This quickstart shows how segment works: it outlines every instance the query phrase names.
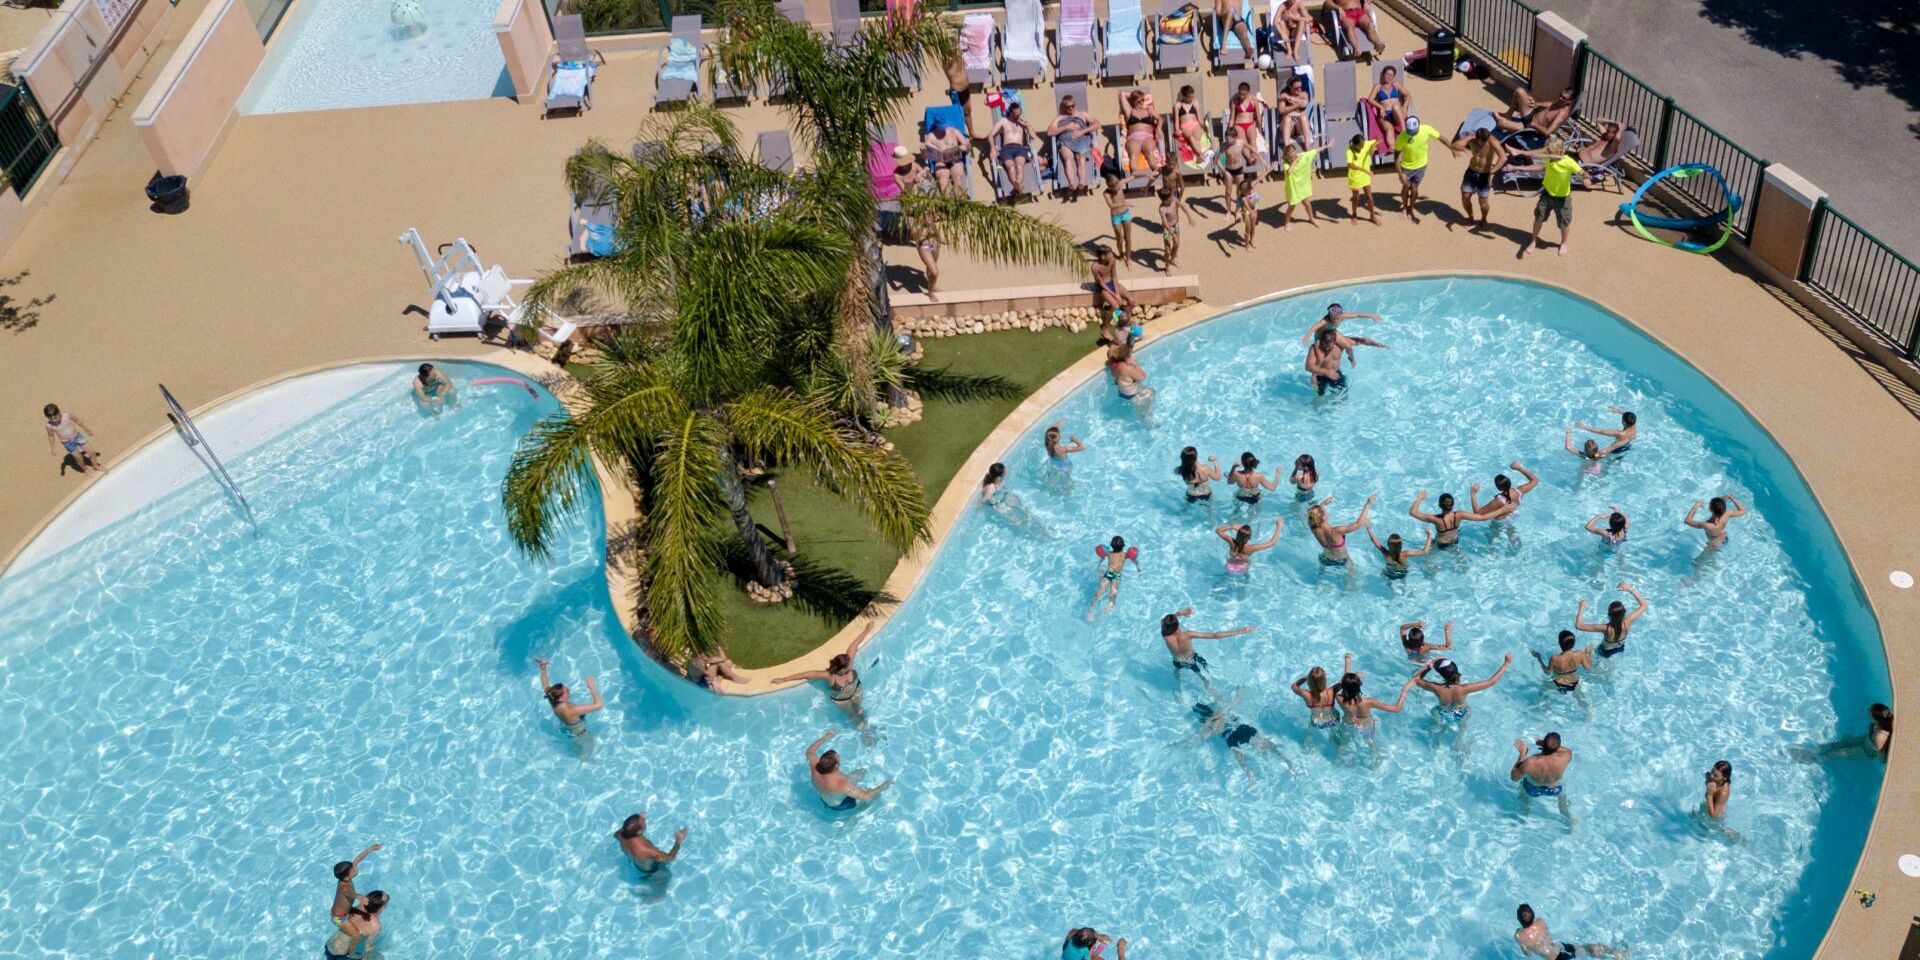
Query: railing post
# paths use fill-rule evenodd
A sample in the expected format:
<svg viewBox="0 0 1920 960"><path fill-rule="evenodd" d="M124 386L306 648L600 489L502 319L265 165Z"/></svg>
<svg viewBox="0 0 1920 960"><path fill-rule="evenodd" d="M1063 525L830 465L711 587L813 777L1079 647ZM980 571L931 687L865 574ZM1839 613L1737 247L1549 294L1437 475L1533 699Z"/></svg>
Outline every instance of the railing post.
<svg viewBox="0 0 1920 960"><path fill-rule="evenodd" d="M1662 105L1654 154L1653 167L1656 171L1665 169L1668 165L1667 160L1676 102L1672 96L1661 96Z"/></svg>
<svg viewBox="0 0 1920 960"><path fill-rule="evenodd" d="M673 18L673 13L671 9L669 0L657 0L657 4L661 19L660 23L663 29L670 29Z"/></svg>
<svg viewBox="0 0 1920 960"><path fill-rule="evenodd" d="M1450 26L1457 39L1464 39L1464 33L1465 13L1467 0L1455 0L1454 9L1454 21Z"/></svg>
<svg viewBox="0 0 1920 960"><path fill-rule="evenodd" d="M1573 84L1577 96L1586 93L1586 75L1591 47L1590 43L1583 39L1576 48L1573 72Z"/></svg>
<svg viewBox="0 0 1920 960"><path fill-rule="evenodd" d="M1795 279L1805 283L1811 276L1811 271L1818 249L1825 223L1828 205L1827 198L1823 197L1817 200L1808 235L1807 246Z"/></svg>

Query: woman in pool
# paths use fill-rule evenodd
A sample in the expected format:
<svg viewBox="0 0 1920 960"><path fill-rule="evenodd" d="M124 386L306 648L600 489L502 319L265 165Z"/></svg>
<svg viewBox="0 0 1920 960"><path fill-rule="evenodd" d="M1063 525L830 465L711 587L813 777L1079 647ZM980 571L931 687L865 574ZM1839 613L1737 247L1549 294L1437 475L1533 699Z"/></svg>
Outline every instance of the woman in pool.
<svg viewBox="0 0 1920 960"><path fill-rule="evenodd" d="M1705 520L1696 520L1696 514L1702 505L1700 501L1695 501L1684 519L1685 524L1702 530L1706 537L1708 549L1716 550L1728 543L1727 524L1734 518L1746 515L1747 510L1731 493L1722 497L1714 497L1706 504L1710 516Z"/></svg>
<svg viewBox="0 0 1920 960"><path fill-rule="evenodd" d="M1424 665L1430 660L1429 654L1438 651L1447 651L1452 650L1451 621L1446 622L1443 627L1444 643L1439 645L1427 644L1424 632L1425 620L1402 623L1398 630L1404 653L1411 662Z"/></svg>
<svg viewBox="0 0 1920 960"><path fill-rule="evenodd" d="M1629 451L1631 445L1637 438L1637 416L1633 411L1625 410L1616 406L1610 406L1609 411L1621 417L1621 428L1616 430L1590 426L1582 422L1575 422L1574 428L1610 438L1611 442L1607 444L1601 452L1601 456L1610 456Z"/></svg>
<svg viewBox="0 0 1920 960"><path fill-rule="evenodd" d="M1792 751L1793 758L1800 762L1824 762L1832 759L1850 757L1876 757L1883 761L1887 759L1894 730L1894 714L1892 708L1883 703L1873 703L1869 709L1869 727L1864 734L1847 737L1811 748L1797 748Z"/></svg>
<svg viewBox="0 0 1920 960"><path fill-rule="evenodd" d="M1511 653L1505 655L1501 667L1488 679L1464 684L1460 682L1461 674L1453 660L1442 658L1421 665L1414 675L1412 682L1417 686L1433 694L1437 701L1433 716L1443 724L1456 724L1465 719L1469 712L1468 697L1472 694L1491 688L1500 682L1513 660ZM1429 671L1441 678L1440 684L1426 678Z"/></svg>
<svg viewBox="0 0 1920 960"><path fill-rule="evenodd" d="M1416 550L1408 551L1404 549L1404 543L1399 533L1391 534L1384 544L1377 538L1369 522L1362 525L1376 549L1381 554L1385 563L1384 575L1390 579L1403 579L1410 569L1408 561L1427 555L1431 552L1434 538L1433 532L1429 529L1423 546Z"/></svg>
<svg viewBox="0 0 1920 960"><path fill-rule="evenodd" d="M1701 810L1707 817L1716 822L1724 819L1728 802L1730 798L1730 787L1733 770L1729 761L1719 759L1705 774L1705 794Z"/></svg>
<svg viewBox="0 0 1920 960"><path fill-rule="evenodd" d="M863 685L854 664L855 659L875 629L874 624L868 623L844 652L833 656L824 670L805 671L775 678L776 684L819 680L825 682L827 698L857 726L864 730L868 721L863 709Z"/></svg>
<svg viewBox="0 0 1920 960"><path fill-rule="evenodd" d="M667 864L676 860L688 831L683 827L675 832L671 849L663 850L646 837L647 821L644 813L635 813L626 818L616 832L616 839L622 851L634 865L643 878L654 878Z"/></svg>
<svg viewBox="0 0 1920 960"><path fill-rule="evenodd" d="M1044 432L1043 441L1047 456L1047 478L1049 486L1064 489L1070 486L1072 466L1068 456L1084 451L1087 447L1077 436L1067 435L1068 444L1061 443L1064 421L1056 421Z"/></svg>
<svg viewBox="0 0 1920 960"><path fill-rule="evenodd" d="M1100 933L1089 927L1075 928L1068 933L1061 950L1061 960L1109 960L1104 951L1107 944L1113 944L1116 956L1111 960L1125 960L1127 941L1124 937L1115 942L1109 935Z"/></svg>
<svg viewBox="0 0 1920 960"><path fill-rule="evenodd" d="M1292 691L1303 700L1310 713L1310 727L1316 730L1330 730L1338 726L1339 718L1335 705L1335 693L1328 685L1326 672L1321 666L1313 666L1306 675L1295 680L1291 686ZM1348 654L1343 665L1343 675L1351 672L1351 654Z"/></svg>
<svg viewBox="0 0 1920 960"><path fill-rule="evenodd" d="M1576 636L1572 631L1561 630L1558 635L1559 652L1545 659L1535 650L1531 652L1549 679L1549 685L1558 693L1575 693L1581 684L1580 670L1593 670L1592 646L1576 650Z"/></svg>
<svg viewBox="0 0 1920 960"><path fill-rule="evenodd" d="M1624 651L1626 636L1636 622L1649 608L1647 601L1629 582L1621 581L1618 587L1632 596L1637 602L1636 608L1629 613L1621 600L1609 603L1606 622L1600 623L1589 623L1583 619L1588 602L1583 598L1577 603L1575 629L1584 632L1593 632L1601 634L1601 641L1597 651L1602 658L1610 658Z"/></svg>
<svg viewBox="0 0 1920 960"><path fill-rule="evenodd" d="M1137 572L1140 568L1137 547L1129 548L1121 536L1115 535L1106 546L1095 546L1095 553L1101 562L1101 577L1095 593L1086 610L1085 617L1089 623L1094 619L1095 609L1103 596L1108 598L1107 612L1111 613L1116 605L1121 586L1125 564L1131 560Z"/></svg>
<svg viewBox="0 0 1920 960"><path fill-rule="evenodd" d="M1263 490L1271 491L1277 488L1276 481L1259 471L1259 460L1249 451L1243 453L1237 464L1228 471L1225 481L1235 488L1236 511L1245 508L1250 516L1257 516Z"/></svg>
<svg viewBox="0 0 1920 960"><path fill-rule="evenodd" d="M1332 525L1328 520L1326 507L1336 499L1332 495L1310 506L1307 512L1309 530L1321 547L1320 563L1331 566L1346 566L1350 560L1346 547L1346 539L1349 534L1368 525L1370 508L1378 495L1374 494L1368 497L1355 521L1344 525Z"/></svg>
<svg viewBox="0 0 1920 960"><path fill-rule="evenodd" d="M338 922L336 931L331 934L323 949L324 960L346 960L350 957L364 957L371 952L382 928L379 916L390 899L383 890L371 891L358 905L351 907L346 917Z"/></svg>
<svg viewBox="0 0 1920 960"><path fill-rule="evenodd" d="M979 504L1015 527L1038 534L1044 533L1017 495L1005 489L1007 472L1004 464L996 462L990 466L983 479L978 500Z"/></svg>
<svg viewBox="0 0 1920 960"><path fill-rule="evenodd" d="M1618 547L1628 540L1629 521L1625 514L1615 505L1610 505L1609 513L1594 516L1583 529L1599 538L1606 547ZM1606 525L1601 526L1603 519Z"/></svg>
<svg viewBox="0 0 1920 960"><path fill-rule="evenodd" d="M1297 457L1288 479L1295 488L1296 499L1300 501L1310 501L1319 478L1314 458L1309 454L1303 453ZM1326 502L1332 502L1330 497Z"/></svg>
<svg viewBox="0 0 1920 960"><path fill-rule="evenodd" d="M1278 542L1284 521L1276 518L1273 535L1266 541L1259 543L1250 542L1252 528L1249 524L1223 525L1215 528L1216 535L1226 542L1229 548L1226 563L1226 571L1231 574L1247 574L1250 570L1250 562L1253 554L1272 548Z"/></svg>
<svg viewBox="0 0 1920 960"><path fill-rule="evenodd" d="M1421 507L1427 492L1420 489L1408 511L1410 516L1429 524L1433 529L1433 541L1436 549L1452 549L1458 545L1460 525L1465 522L1478 522L1490 519L1490 514L1479 511L1462 512L1455 510L1455 501L1451 494L1444 493L1439 496L1437 503L1439 510L1437 514L1422 512ZM1477 499L1479 484L1470 485L1470 500Z"/></svg>
<svg viewBox="0 0 1920 960"><path fill-rule="evenodd" d="M1386 128L1387 140L1391 141L1405 131L1409 97L1399 81L1399 69L1390 65L1382 68L1376 85L1370 95L1378 110L1383 124Z"/></svg>
<svg viewBox="0 0 1920 960"><path fill-rule="evenodd" d="M1221 479L1222 475L1216 457L1208 456L1206 465L1200 465L1196 447L1188 446L1183 449L1176 474L1185 486L1185 504L1189 507L1197 503L1205 503L1209 521L1213 515L1210 481Z"/></svg>
<svg viewBox="0 0 1920 960"><path fill-rule="evenodd" d="M1532 491L1539 483L1539 477L1515 460L1508 467L1526 477L1526 482L1516 487L1506 474L1496 474L1493 480L1496 493L1483 508L1477 500L1477 491L1470 491L1470 508L1477 514L1485 515L1489 520L1504 520L1516 513L1523 497Z"/></svg>
<svg viewBox="0 0 1920 960"><path fill-rule="evenodd" d="M592 676L585 677L585 684L592 699L587 704L576 704L569 699L569 690L565 685L551 682L549 676L549 661L536 657L535 661L539 668L541 688L555 716L560 719L569 734L577 737L586 732L584 721L585 716L603 709L604 704Z"/></svg>
<svg viewBox="0 0 1920 960"><path fill-rule="evenodd" d="M1343 715L1344 730L1349 735L1365 739L1374 750L1373 760L1378 761L1377 742L1374 737L1377 726L1374 712L1400 713L1404 707L1406 698L1415 685L1411 678L1402 686L1398 698L1391 704L1364 695L1362 688L1362 675L1347 671L1334 692Z"/></svg>
<svg viewBox="0 0 1920 960"><path fill-rule="evenodd" d="M1143 385L1149 374L1134 360L1132 345L1124 340L1117 341L1107 340L1108 350L1107 369L1120 397L1132 401L1141 411L1144 418L1150 419L1151 402L1154 392Z"/></svg>

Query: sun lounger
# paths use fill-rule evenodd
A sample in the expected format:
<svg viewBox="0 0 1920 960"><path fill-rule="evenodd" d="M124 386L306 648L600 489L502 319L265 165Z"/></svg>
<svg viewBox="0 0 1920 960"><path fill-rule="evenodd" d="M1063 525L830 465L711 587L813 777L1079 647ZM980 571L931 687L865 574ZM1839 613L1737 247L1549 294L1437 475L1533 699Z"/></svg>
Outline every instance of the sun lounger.
<svg viewBox="0 0 1920 960"><path fill-rule="evenodd" d="M557 111L571 110L579 114L591 108L591 84L599 64L604 64L604 56L587 46L581 16L568 14L553 17L554 50L549 60L549 74L547 94L543 106L543 117Z"/></svg>
<svg viewBox="0 0 1920 960"><path fill-rule="evenodd" d="M830 0L829 6L832 43L835 48L844 49L858 40L861 29L861 18L857 0Z"/></svg>
<svg viewBox="0 0 1920 960"><path fill-rule="evenodd" d="M1006 24L1001 34L1000 70L1003 83L1034 83L1044 78L1046 64L1044 26L1044 17L1040 0L1008 0L1006 7Z"/></svg>
<svg viewBox="0 0 1920 960"><path fill-rule="evenodd" d="M1096 44L1096 23L1093 0L1061 0L1059 23L1056 33L1056 50L1055 81L1075 79L1083 80L1094 76L1098 69L1098 56Z"/></svg>
<svg viewBox="0 0 1920 960"><path fill-rule="evenodd" d="M1086 82L1055 83L1051 108L1047 113L1046 124L1050 126L1058 115L1060 102L1070 95L1081 109L1088 110L1090 105L1087 99L1088 89ZM1053 174L1053 191L1056 196L1064 195L1069 189L1064 174L1067 149L1061 142L1062 137L1049 137L1047 142ZM1096 149L1091 154L1087 180L1090 185L1099 181L1099 155ZM1098 130L1088 130L1089 135L1097 136Z"/></svg>
<svg viewBox="0 0 1920 960"><path fill-rule="evenodd" d="M780 0L776 5L776 10L792 22L803 27L808 25L802 0ZM775 76L770 82L767 94L769 100L784 96L790 90L784 77Z"/></svg>
<svg viewBox="0 0 1920 960"><path fill-rule="evenodd" d="M962 107L956 104L927 107L924 111L919 133L923 143L926 133L937 122L946 127L963 131L966 129L964 112ZM971 198L973 177L971 151L964 145L960 148L961 180L964 195Z"/></svg>
<svg viewBox="0 0 1920 960"><path fill-rule="evenodd" d="M592 259L611 255L617 251L613 227L614 223L615 199L612 191L603 184L594 184L584 191L573 193L570 198L569 232L570 236L568 255L574 259Z"/></svg>
<svg viewBox="0 0 1920 960"><path fill-rule="evenodd" d="M1152 50L1156 70L1161 73L1190 71L1198 66L1200 16L1198 6L1191 3L1182 3L1172 9L1152 18L1154 40Z"/></svg>
<svg viewBox="0 0 1920 960"><path fill-rule="evenodd" d="M1268 0L1266 12L1263 16L1263 27L1266 32L1266 40L1259 50L1272 57L1274 68L1281 71L1290 66L1311 64L1313 53L1313 30L1310 22L1298 45L1297 56L1288 54L1284 40L1285 32L1279 16L1282 3L1278 0Z"/></svg>
<svg viewBox="0 0 1920 960"><path fill-rule="evenodd" d="M874 128L869 152L868 169L873 195L876 200L877 221L883 239L891 242L900 235L902 211L899 198L906 187L900 182L897 171L898 163L892 153L898 145L894 126L885 125Z"/></svg>
<svg viewBox="0 0 1920 960"><path fill-rule="evenodd" d="M1312 23L1314 32L1320 34L1333 48L1339 61L1350 61L1356 59L1358 52L1354 47L1340 11L1331 3L1326 3L1313 14ZM1366 8L1366 13L1376 34L1380 33L1377 13L1369 4ZM1361 42L1365 42L1364 34L1360 36Z"/></svg>
<svg viewBox="0 0 1920 960"><path fill-rule="evenodd" d="M673 17L671 36L667 45L662 51L653 101L656 105L683 104L692 98L699 89L701 61L701 31L702 19L698 14Z"/></svg>
<svg viewBox="0 0 1920 960"><path fill-rule="evenodd" d="M1216 68L1240 66L1254 62L1254 57L1249 55L1231 28L1233 24L1211 16L1212 61ZM1255 27L1251 0L1241 0L1238 16L1240 22L1244 23L1250 41L1254 39Z"/></svg>
<svg viewBox="0 0 1920 960"><path fill-rule="evenodd" d="M1352 137L1361 132L1357 85L1357 65L1351 61L1340 61L1322 66L1320 90L1320 119L1318 125L1323 141L1330 146L1321 156L1322 170L1345 170L1345 152Z"/></svg>
<svg viewBox="0 0 1920 960"><path fill-rule="evenodd" d="M1149 62L1144 44L1146 28L1139 0L1110 0L1107 21L1102 33L1103 57L1100 76L1104 79L1124 78L1131 79L1143 76L1148 72Z"/></svg>
<svg viewBox="0 0 1920 960"><path fill-rule="evenodd" d="M962 57L970 84L983 87L991 85L993 80L993 62L992 47L996 25L992 14L984 12L972 12L965 15L960 32L960 44Z"/></svg>
<svg viewBox="0 0 1920 960"><path fill-rule="evenodd" d="M1631 154L1641 147L1641 139L1637 129L1629 126L1622 130L1620 143L1597 163L1581 162L1582 171L1592 184L1612 183L1617 187L1623 186L1627 180L1626 163ZM1530 187L1541 182L1544 164L1537 158L1516 158L1498 171L1496 183L1501 189L1524 186Z"/></svg>
<svg viewBox="0 0 1920 960"><path fill-rule="evenodd" d="M784 173L792 173L794 168L791 138L789 132L783 129L758 132L756 139L756 153L762 166Z"/></svg>
<svg viewBox="0 0 1920 960"><path fill-rule="evenodd" d="M1165 156L1173 161L1178 172L1185 178L1205 177L1216 169L1216 158L1221 145L1220 132L1215 127L1207 110L1206 88L1204 83L1177 78L1169 80L1166 102L1169 106L1161 146ZM1194 86L1200 123L1187 130L1180 129L1173 116L1179 108L1179 88L1183 86Z"/></svg>
<svg viewBox="0 0 1920 960"><path fill-rule="evenodd" d="M1265 177L1277 165L1278 149L1273 102L1264 86L1266 75L1257 69L1237 69L1226 72L1227 103L1221 114L1223 144L1227 126L1233 124L1232 103L1241 83L1246 83L1255 97L1262 105L1261 117L1255 128L1259 141L1260 174Z"/></svg>
<svg viewBox="0 0 1920 960"><path fill-rule="evenodd" d="M705 50L705 57L709 67L709 83L708 88L715 103L744 102L750 100L754 90L753 84L745 79L737 80L730 75L721 63L717 49L710 43Z"/></svg>
<svg viewBox="0 0 1920 960"><path fill-rule="evenodd" d="M1123 119L1109 126L1114 161L1120 166L1123 189L1130 192L1145 189L1151 186L1157 172L1143 156L1137 163L1133 161L1128 150L1126 123ZM1141 86L1129 86L1116 90L1118 103L1124 104L1131 92L1147 90ZM1163 129L1156 132L1156 143L1164 143L1164 128L1168 117L1162 113L1158 118L1158 125ZM1124 109L1117 109L1117 113L1124 118Z"/></svg>
<svg viewBox="0 0 1920 960"><path fill-rule="evenodd" d="M996 131L989 141L989 161L991 165L992 181L997 199L1005 200L1015 196L1014 184L1000 159L1001 148L1008 142ZM1029 156L1024 169L1020 190L1029 198L1037 196L1040 188L1039 175L1039 152L1043 146L1036 141L1029 141Z"/></svg>

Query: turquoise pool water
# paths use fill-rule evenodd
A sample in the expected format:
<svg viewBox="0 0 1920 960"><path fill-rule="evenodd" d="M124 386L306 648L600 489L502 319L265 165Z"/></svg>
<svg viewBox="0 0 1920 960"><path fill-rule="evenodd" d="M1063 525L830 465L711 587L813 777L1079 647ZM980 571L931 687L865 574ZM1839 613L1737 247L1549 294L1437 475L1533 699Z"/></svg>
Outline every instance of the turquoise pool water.
<svg viewBox="0 0 1920 960"><path fill-rule="evenodd" d="M1563 938L1630 943L1637 958L1807 956L1842 898L1880 783L1875 763L1795 764L1788 750L1850 732L1888 685L1874 625L1822 516L1779 449L1695 373L1601 311L1545 288L1482 279L1365 285L1250 308L1152 344L1141 355L1159 392L1156 428L1144 428L1101 382L1077 391L1055 413L1090 444L1065 495L1044 489L1037 429L1007 453L1015 491L1049 531L1044 539L971 509L915 593L861 659L877 743L841 736L849 766L898 781L877 807L836 818L811 797L800 751L840 717L813 691L720 702L665 677L622 640L601 579L597 511L564 539L552 565L528 564L508 549L495 497L515 437L554 404L507 388L469 388L463 409L424 419L406 402L404 371L234 462L263 520L257 542L209 488L194 487L48 561L0 580L0 723L20 734L0 764L0 935L55 956L288 956L314 952L326 933L330 864L378 841L360 886L390 891L384 956L1055 956L1064 929L1083 923L1133 938L1141 957L1510 956L1513 903L1528 899ZM1543 476L1508 542L1471 529L1461 551L1390 585L1365 556L1352 583L1321 575L1290 499L1268 504L1289 526L1243 587L1221 581L1221 546L1198 518L1182 515L1172 463L1186 442L1227 457L1251 447L1270 466L1313 451L1339 515L1380 489L1379 532L1416 530L1404 511L1414 489L1459 491L1518 457ZM1463 756L1428 734L1425 702L1382 720L1378 766L1311 736L1287 682L1351 649L1378 696L1404 674L1395 623L1456 621L1457 658L1474 678L1516 653L1509 680L1475 699ZM1249 638L1201 643L1217 687L1284 748L1298 775L1263 755L1252 787L1217 743L1191 744L1190 701L1177 698L1154 621L1190 602L1198 630L1257 623ZM1542 698L1527 653L1625 576L1655 604L1610 672L1589 682L1590 721L1565 697ZM1393 348L1362 353L1349 398L1318 406L1300 378L1298 336L1330 299L1390 317L1366 330ZM1514 738L1553 728L1577 751L1568 791L1582 824L1572 833L1545 807L1522 819L1506 776ZM553 657L559 679L596 675L609 702L585 763L557 730L536 690L534 655ZM1622 401L1640 413L1644 440L1596 478L1560 452L1560 425ZM646 810L660 840L684 824L689 844L665 886L638 884L609 834L633 810ZM1688 502L1730 488L1753 505L1718 564L1693 575L1698 536L1678 524ZM1144 548L1117 612L1089 627L1079 617L1095 579L1091 545L1118 532ZM1701 771L1721 757L1736 764L1731 843L1693 829ZM1577 525L1612 502L1635 518L1628 550L1604 561Z"/></svg>
<svg viewBox="0 0 1920 960"><path fill-rule="evenodd" d="M492 23L498 0L298 0L275 32L265 58L238 105L242 114L276 113L512 96L511 83ZM417 32L395 25L394 6L416 2L425 27Z"/></svg>

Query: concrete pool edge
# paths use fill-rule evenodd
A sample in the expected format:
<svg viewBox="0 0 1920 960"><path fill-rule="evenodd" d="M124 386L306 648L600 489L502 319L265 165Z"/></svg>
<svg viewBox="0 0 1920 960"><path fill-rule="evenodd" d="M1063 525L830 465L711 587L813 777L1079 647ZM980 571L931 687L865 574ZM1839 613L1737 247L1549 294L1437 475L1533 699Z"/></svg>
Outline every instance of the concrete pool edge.
<svg viewBox="0 0 1920 960"><path fill-rule="evenodd" d="M1199 302L1153 323L1149 331L1157 339L1219 316L1280 299L1372 283L1409 280L1465 278L1492 279L1539 286L1594 305L1685 363L1743 412L1788 459L1837 543L1875 623L1897 713L1900 679L1913 676L1916 666L1903 661L1892 638L1896 633L1910 642L1920 638L1898 615L1899 594L1881 577L1863 577L1863 562L1842 521L1857 514L1832 509L1837 502L1850 508L1860 498L1821 495L1823 483L1808 474L1793 434L1777 431L1714 365L1715 357L1702 357L1605 300L1565 285L1506 271L1446 269L1360 276L1287 288L1222 307ZM832 651L844 649L863 628L882 629L919 584L966 509L977 480L995 460L1071 392L1098 376L1104 367L1098 350L1073 362L1024 400L983 439L942 491L929 520L930 538L898 561L881 589L899 601L884 608L870 608L811 652L774 666L741 671L748 683L728 686L727 695L758 695L798 686L774 684L772 678L799 670L820 668ZM1920 806L1920 762L1906 757L1913 748L1897 737L1884 771L1867 836L1853 868L1850 889L1881 890L1906 881L1894 864L1902 851L1892 823ZM1814 955L1822 960L1856 956L1872 935L1874 914L1846 908L1844 899ZM622 623L633 631L630 611L620 608ZM1889 944L1897 942L1898 931L1880 935ZM1855 718L1842 718L1842 730L1853 729ZM1895 916L1903 907L1877 916ZM1908 894L1920 900L1920 890Z"/></svg>

